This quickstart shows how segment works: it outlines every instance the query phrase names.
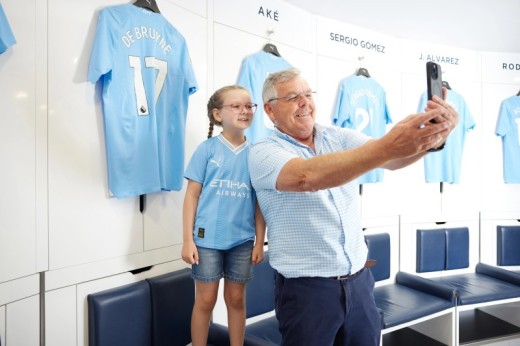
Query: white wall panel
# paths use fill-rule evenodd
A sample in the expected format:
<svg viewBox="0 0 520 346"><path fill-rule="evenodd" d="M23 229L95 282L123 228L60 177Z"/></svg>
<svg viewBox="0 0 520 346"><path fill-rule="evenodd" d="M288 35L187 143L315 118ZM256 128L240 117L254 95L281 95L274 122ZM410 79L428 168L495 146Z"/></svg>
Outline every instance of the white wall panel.
<svg viewBox="0 0 520 346"><path fill-rule="evenodd" d="M0 96L3 111L0 120L0 137L2 141L0 148L0 160L3 168L0 174L0 248L0 282L31 274L36 271L36 220L35 180L36 140L35 70L37 65L35 28L35 1L25 1L23 7L16 0L3 0L2 6L17 42L4 53L0 55L0 78L2 89Z"/></svg>
<svg viewBox="0 0 520 346"><path fill-rule="evenodd" d="M396 69L400 53L400 43L398 39L387 35L347 24L347 23L336 21L321 17L317 17L316 41L317 45L317 54L327 56L333 57L348 61L355 62L358 68L361 64L369 70L373 67Z"/></svg>
<svg viewBox="0 0 520 346"><path fill-rule="evenodd" d="M162 14L164 14L164 8L169 5L166 3L175 4L200 16L206 16L207 12L207 2L204 0L156 0L158 6Z"/></svg>
<svg viewBox="0 0 520 346"><path fill-rule="evenodd" d="M3 345L5 345L5 336L6 332L5 325L6 320L5 311L5 306L0 306L0 343Z"/></svg>
<svg viewBox="0 0 520 346"><path fill-rule="evenodd" d="M482 82L485 83L512 84L520 85L520 54L514 53L501 53L483 52L480 53L482 74Z"/></svg>
<svg viewBox="0 0 520 346"><path fill-rule="evenodd" d="M39 290L39 274L35 274L30 276L20 278L13 280L0 284L0 305L4 305L24 298L38 294Z"/></svg>
<svg viewBox="0 0 520 346"><path fill-rule="evenodd" d="M208 24L206 18L190 12L168 2L159 2L161 12L185 37L189 50L199 89L196 93L190 96L187 118L186 133L185 164L186 166L196 146L206 138L208 125L208 119L206 115L208 62L206 29ZM182 207L185 189L181 191L163 192L148 195L146 210L144 214L144 250L149 250L175 244L182 244ZM201 3L201 1L194 2Z"/></svg>
<svg viewBox="0 0 520 346"><path fill-rule="evenodd" d="M45 345L62 346L76 345L76 286L70 286L60 289L51 291L45 293Z"/></svg>
<svg viewBox="0 0 520 346"><path fill-rule="evenodd" d="M85 264L58 269L49 271L45 273L45 290L48 291L88 281L103 277L106 277L129 271L154 265L158 263L163 263L180 258L181 244L178 245L170 246L138 253Z"/></svg>
<svg viewBox="0 0 520 346"><path fill-rule="evenodd" d="M408 71L421 74L425 80L423 90L426 90L426 70L425 65L427 61L432 61L440 64L442 68L443 80L447 80L451 83L457 85L459 81L480 81L480 76L478 73L478 57L475 51L445 46L438 46L415 41L403 40L402 45L400 62L402 71Z"/></svg>
<svg viewBox="0 0 520 346"><path fill-rule="evenodd" d="M95 86L86 80L90 54L97 22L98 10L102 7L119 4L117 0L109 1L92 1L74 2L63 0L49 0L49 183L49 256L50 268L54 269L134 253L143 250L143 232L142 217L138 209L138 198L119 199L109 198L107 176L103 122L100 94L101 90L99 81Z"/></svg>
<svg viewBox="0 0 520 346"><path fill-rule="evenodd" d="M36 346L40 345L39 336L39 294L31 297L11 303L6 306L6 340L5 345L7 346L11 345Z"/></svg>
<svg viewBox="0 0 520 346"><path fill-rule="evenodd" d="M276 44L283 43L309 52L313 50L313 29L314 18L307 12L284 2L275 0L257 1L225 0L216 0L214 8L214 21L255 35L266 39L269 38Z"/></svg>

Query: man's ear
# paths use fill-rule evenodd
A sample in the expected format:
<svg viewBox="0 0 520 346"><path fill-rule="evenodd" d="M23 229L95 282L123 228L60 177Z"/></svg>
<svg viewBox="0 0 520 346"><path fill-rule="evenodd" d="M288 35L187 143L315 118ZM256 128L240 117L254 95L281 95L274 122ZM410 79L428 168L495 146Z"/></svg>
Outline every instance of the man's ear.
<svg viewBox="0 0 520 346"><path fill-rule="evenodd" d="M266 102L265 104L264 102L264 110L265 114L267 114L269 118L270 118L273 123L277 123L275 122L275 118L273 108L270 102Z"/></svg>

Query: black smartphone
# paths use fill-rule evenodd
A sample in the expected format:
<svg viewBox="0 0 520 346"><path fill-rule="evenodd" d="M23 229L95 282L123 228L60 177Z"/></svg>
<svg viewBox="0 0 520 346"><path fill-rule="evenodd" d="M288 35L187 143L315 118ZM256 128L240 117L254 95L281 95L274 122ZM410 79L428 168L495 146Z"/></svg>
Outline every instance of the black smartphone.
<svg viewBox="0 0 520 346"><path fill-rule="evenodd" d="M427 94L428 100L432 100L434 94L442 99L442 86L443 88L442 79L442 74L441 65L431 61L426 63L427 77ZM431 119L430 122L435 123L435 120Z"/></svg>
<svg viewBox="0 0 520 346"><path fill-rule="evenodd" d="M433 95L436 95L442 99L442 74L441 65L431 61L426 63L427 77L427 88L428 100L431 100L433 97Z"/></svg>

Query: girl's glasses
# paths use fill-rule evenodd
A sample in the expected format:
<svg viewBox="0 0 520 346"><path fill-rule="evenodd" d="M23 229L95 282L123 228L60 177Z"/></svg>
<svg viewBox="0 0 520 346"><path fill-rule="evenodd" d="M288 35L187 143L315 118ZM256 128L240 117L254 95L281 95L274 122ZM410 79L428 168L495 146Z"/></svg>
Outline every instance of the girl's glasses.
<svg viewBox="0 0 520 346"><path fill-rule="evenodd" d="M241 113L245 110L244 109L248 112L250 112L255 113L255 112L257 108L257 104L253 103L248 103L250 104L236 104L222 105L222 108L227 107L231 108L235 113Z"/></svg>

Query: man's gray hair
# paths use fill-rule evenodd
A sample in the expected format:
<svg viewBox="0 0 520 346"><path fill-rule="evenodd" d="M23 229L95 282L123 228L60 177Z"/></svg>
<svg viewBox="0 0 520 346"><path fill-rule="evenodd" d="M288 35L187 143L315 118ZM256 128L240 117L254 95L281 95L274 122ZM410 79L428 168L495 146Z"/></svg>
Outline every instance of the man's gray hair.
<svg viewBox="0 0 520 346"><path fill-rule="evenodd" d="M275 98L278 97L275 87L275 85L279 83L283 83L292 80L300 75L300 70L296 68L291 68L284 70L269 74L264 83L262 93L263 102L266 103Z"/></svg>

